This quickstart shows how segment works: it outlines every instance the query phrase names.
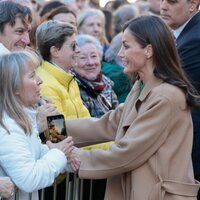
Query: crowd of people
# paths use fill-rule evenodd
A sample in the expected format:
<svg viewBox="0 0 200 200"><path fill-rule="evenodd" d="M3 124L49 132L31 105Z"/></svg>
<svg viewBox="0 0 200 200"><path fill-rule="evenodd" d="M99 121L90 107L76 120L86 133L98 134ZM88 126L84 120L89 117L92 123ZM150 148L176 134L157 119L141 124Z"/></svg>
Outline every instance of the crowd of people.
<svg viewBox="0 0 200 200"><path fill-rule="evenodd" d="M57 200L62 200L66 199L65 173L74 173L82 179L94 180L92 199L97 200L140 200L144 199L155 200L200 200L200 130L200 21L199 0L137 0L134 4L121 0L109 1L102 9L97 0L60 0L56 1L8 0L1 0L0 5L0 77L1 81L0 90L0 198L27 200L39 200L38 191L45 188L46 194L44 198L49 200L53 199L53 183L58 181L57 190ZM65 118L67 137L63 136L52 143L47 136L47 116L62 114ZM89 183L85 180L83 188L83 200L89 199Z"/></svg>

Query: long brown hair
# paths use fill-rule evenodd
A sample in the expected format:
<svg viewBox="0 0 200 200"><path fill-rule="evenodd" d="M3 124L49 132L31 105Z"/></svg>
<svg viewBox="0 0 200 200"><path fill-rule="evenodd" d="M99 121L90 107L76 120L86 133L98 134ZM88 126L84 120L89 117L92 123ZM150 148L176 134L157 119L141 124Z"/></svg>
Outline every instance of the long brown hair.
<svg viewBox="0 0 200 200"><path fill-rule="evenodd" d="M159 17L153 16L142 16L127 22L124 26L123 31L127 28L141 46L143 49L149 44L151 44L154 54L153 52L154 71L154 75L158 78L168 83L176 86L180 88L185 94L187 103L189 107L200 107L200 97L198 93L192 85L188 79L181 66L178 53L176 47L174 39L171 32L169 28Z"/></svg>

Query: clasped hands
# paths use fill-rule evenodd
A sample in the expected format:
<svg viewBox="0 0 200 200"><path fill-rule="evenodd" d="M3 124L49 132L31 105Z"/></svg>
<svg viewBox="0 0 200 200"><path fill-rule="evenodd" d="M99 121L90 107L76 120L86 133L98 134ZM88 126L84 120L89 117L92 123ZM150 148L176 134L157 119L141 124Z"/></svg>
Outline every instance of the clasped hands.
<svg viewBox="0 0 200 200"><path fill-rule="evenodd" d="M81 162L79 157L81 152L82 151L78 148L74 146L74 144L73 140L71 136L69 136L60 142L56 143L54 143L50 142L52 141L47 141L46 144L48 145L49 149L56 148L60 150L66 155L68 162L71 166L71 167L75 173L76 172L79 170Z"/></svg>

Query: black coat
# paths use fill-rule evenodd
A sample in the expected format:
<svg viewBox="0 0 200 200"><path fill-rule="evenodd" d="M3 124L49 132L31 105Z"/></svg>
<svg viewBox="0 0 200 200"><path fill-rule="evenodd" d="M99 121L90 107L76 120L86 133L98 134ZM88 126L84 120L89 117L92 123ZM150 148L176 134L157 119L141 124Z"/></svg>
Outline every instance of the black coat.
<svg viewBox="0 0 200 200"><path fill-rule="evenodd" d="M199 92L200 94L200 12L198 12L188 23L183 30L179 36L176 41L179 54L183 68L191 82ZM193 111L192 115L194 127L194 141L192 155L195 176L199 181L200 179L200 109L197 109Z"/></svg>

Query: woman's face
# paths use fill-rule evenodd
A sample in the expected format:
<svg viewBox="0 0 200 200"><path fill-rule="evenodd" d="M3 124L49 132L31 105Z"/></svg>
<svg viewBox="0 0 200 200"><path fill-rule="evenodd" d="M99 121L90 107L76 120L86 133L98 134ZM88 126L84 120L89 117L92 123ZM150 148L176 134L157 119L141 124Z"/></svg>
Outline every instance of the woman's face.
<svg viewBox="0 0 200 200"><path fill-rule="evenodd" d="M126 29L123 34L122 37L122 46L120 50L118 55L119 55L123 63L124 67L124 73L129 74L138 73L143 71L146 65L147 60L146 53L146 48L142 48L139 43L135 40L134 36L132 35L128 29Z"/></svg>
<svg viewBox="0 0 200 200"><path fill-rule="evenodd" d="M76 73L77 73L81 76L89 80L95 80L99 74L101 70L101 61L98 49L97 50L96 46L90 43L88 43L81 46L79 46L80 53L79 53L77 61L77 66L75 69Z"/></svg>
<svg viewBox="0 0 200 200"><path fill-rule="evenodd" d="M57 55L56 61L55 63L62 68L63 68L63 70L67 71L72 68L76 65L76 61L77 55L79 52L79 48L77 48L75 38L75 34L74 34L71 36L66 38L66 39L61 48L58 50Z"/></svg>
<svg viewBox="0 0 200 200"><path fill-rule="evenodd" d="M17 94L21 100L26 107L30 107L33 106L39 101L40 97L40 85L42 82L40 78L36 75L35 71L36 67L33 67L32 64L28 64L28 62L26 66L25 66L22 78L22 87L16 92L16 96Z"/></svg>
<svg viewBox="0 0 200 200"><path fill-rule="evenodd" d="M90 16L85 19L81 26L79 30L80 33L85 34L91 35L99 39L101 39L103 32L104 27L103 26L102 21L100 17L96 15L97 16L93 15L95 16Z"/></svg>

